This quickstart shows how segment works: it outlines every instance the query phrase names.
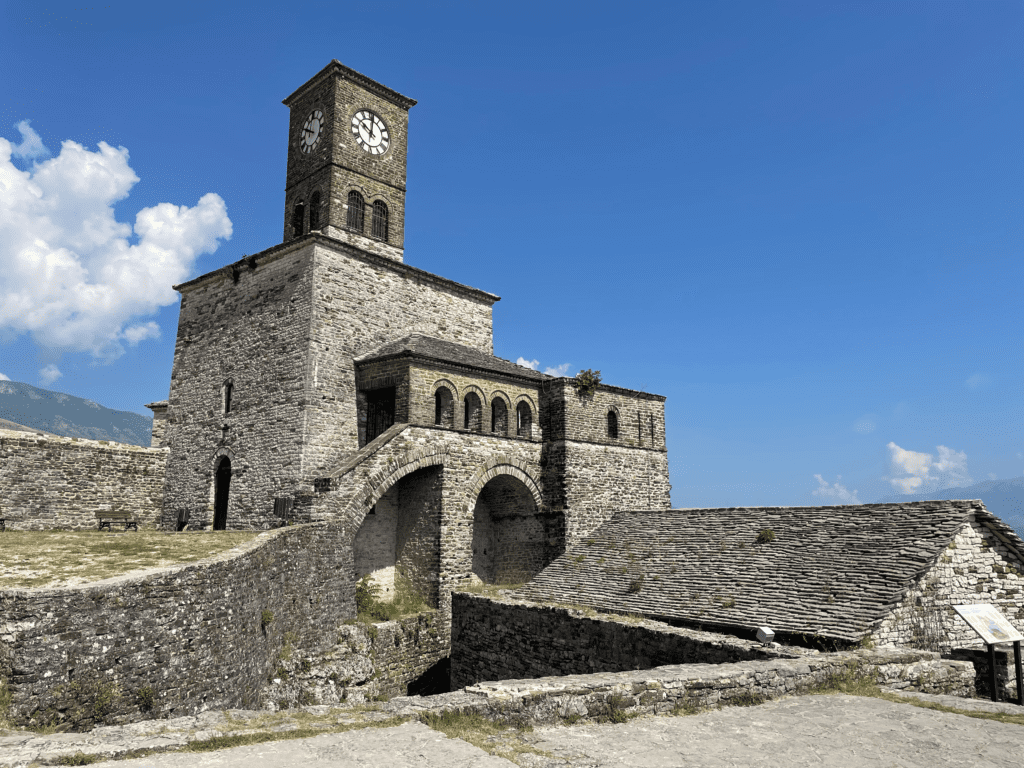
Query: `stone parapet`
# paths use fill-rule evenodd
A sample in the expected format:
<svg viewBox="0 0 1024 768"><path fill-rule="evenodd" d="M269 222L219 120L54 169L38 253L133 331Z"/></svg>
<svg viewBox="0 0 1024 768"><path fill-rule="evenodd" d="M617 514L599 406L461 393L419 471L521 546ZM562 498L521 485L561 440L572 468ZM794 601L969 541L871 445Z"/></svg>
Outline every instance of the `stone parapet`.
<svg viewBox="0 0 1024 768"><path fill-rule="evenodd" d="M875 678L879 685L906 691L952 694L965 697L974 696L974 668L967 662L941 660L936 653L895 649L866 649L836 653L809 655L801 658L746 661L726 664L687 664L663 666L647 670L484 682L451 693L422 698L396 697L383 706L386 711L404 714L420 712L473 712L520 727L575 722L614 720L619 717L741 704L750 704L792 694L809 693L835 679L863 675Z"/></svg>

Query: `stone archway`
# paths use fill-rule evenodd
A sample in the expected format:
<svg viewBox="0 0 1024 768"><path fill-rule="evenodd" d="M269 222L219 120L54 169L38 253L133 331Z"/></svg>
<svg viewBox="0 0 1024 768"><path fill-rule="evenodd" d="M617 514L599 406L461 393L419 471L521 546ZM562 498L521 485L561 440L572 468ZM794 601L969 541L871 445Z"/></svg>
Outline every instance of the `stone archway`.
<svg viewBox="0 0 1024 768"><path fill-rule="evenodd" d="M472 562L471 567L472 581L495 584L521 583L532 579L564 550L565 530L563 515L544 508L538 486L525 469L499 459L488 462L491 466L480 472L472 494L473 531L471 548Z"/></svg>
<svg viewBox="0 0 1024 768"><path fill-rule="evenodd" d="M379 589L379 599L388 602L394 599L402 578L433 607L437 607L440 563L439 541L442 504L442 474L447 453L435 451L415 451L389 463L371 475L346 515L355 527L352 543L354 575L357 580L367 575Z"/></svg>

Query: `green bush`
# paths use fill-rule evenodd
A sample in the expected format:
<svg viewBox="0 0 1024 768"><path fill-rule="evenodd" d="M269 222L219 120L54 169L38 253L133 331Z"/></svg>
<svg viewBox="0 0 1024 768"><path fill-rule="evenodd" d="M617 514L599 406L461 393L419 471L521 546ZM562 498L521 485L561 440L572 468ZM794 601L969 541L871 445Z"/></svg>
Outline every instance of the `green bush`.
<svg viewBox="0 0 1024 768"><path fill-rule="evenodd" d="M776 537L773 531L769 528L765 528L760 531L756 539L756 543L761 544L765 544L774 541Z"/></svg>

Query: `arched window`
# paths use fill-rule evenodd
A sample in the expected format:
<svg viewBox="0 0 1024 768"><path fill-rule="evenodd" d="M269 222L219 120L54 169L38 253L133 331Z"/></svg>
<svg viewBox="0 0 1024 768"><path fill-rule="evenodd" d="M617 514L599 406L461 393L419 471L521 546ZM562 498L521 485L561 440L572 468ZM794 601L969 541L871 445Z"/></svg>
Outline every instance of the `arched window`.
<svg viewBox="0 0 1024 768"><path fill-rule="evenodd" d="M507 435L508 429L508 414L507 407L503 399L496 397L492 402L491 427L492 433L503 435Z"/></svg>
<svg viewBox="0 0 1024 768"><path fill-rule="evenodd" d="M321 197L319 191L315 191L311 196L309 218L309 231L320 230L320 205Z"/></svg>
<svg viewBox="0 0 1024 768"><path fill-rule="evenodd" d="M372 222L372 237L387 241L388 237L388 211L387 206L383 201L378 200L373 203Z"/></svg>
<svg viewBox="0 0 1024 768"><path fill-rule="evenodd" d="M349 192L347 202L348 203L346 224L347 228L359 233L363 233L364 223L364 200L362 195L358 192L354 190Z"/></svg>
<svg viewBox="0 0 1024 768"><path fill-rule="evenodd" d="M607 416L607 435L611 438L618 438L618 418L616 412L613 410L609 410Z"/></svg>
<svg viewBox="0 0 1024 768"><path fill-rule="evenodd" d="M435 425L449 427L453 427L454 405L453 395L450 390L444 386L440 386L435 392Z"/></svg>
<svg viewBox="0 0 1024 768"><path fill-rule="evenodd" d="M527 438L532 437L532 412L529 404L522 400L517 406L516 410L517 418L517 436Z"/></svg>
<svg viewBox="0 0 1024 768"><path fill-rule="evenodd" d="M298 237L302 236L304 223L305 211L304 203L300 202L294 207L292 221L293 237Z"/></svg>
<svg viewBox="0 0 1024 768"><path fill-rule="evenodd" d="M481 431L482 427L481 409L482 409L480 398L475 392L469 392L464 399L464 428L468 430Z"/></svg>
<svg viewBox="0 0 1024 768"><path fill-rule="evenodd" d="M223 413L226 415L231 412L233 385L232 380L228 380L223 386L222 390L223 408Z"/></svg>

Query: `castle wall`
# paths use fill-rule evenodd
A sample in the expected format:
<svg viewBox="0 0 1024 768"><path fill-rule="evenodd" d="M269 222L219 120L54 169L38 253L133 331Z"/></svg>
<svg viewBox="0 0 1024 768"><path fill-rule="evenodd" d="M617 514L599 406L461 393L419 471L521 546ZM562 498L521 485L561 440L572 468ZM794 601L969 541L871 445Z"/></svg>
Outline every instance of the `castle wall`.
<svg viewBox="0 0 1024 768"><path fill-rule="evenodd" d="M61 528L82 530L97 528L96 511L129 511L136 514L142 525L153 528L159 524L164 494L164 476L168 455L168 451L112 442L39 435L34 433L0 430L0 517L5 517L7 529L30 530Z"/></svg>
<svg viewBox="0 0 1024 768"><path fill-rule="evenodd" d="M988 603L994 605L1019 630L1024 630L1024 562L987 527L974 519L963 525L948 548L911 588L906 595L872 633L871 639L879 645L896 645L945 652L955 649L985 649L983 641L953 609L953 605Z"/></svg>
<svg viewBox="0 0 1024 768"><path fill-rule="evenodd" d="M542 424L546 441L568 440L626 447L665 449L665 397L601 384L591 396L579 397L572 377L544 381L542 388ZM608 434L608 411L616 412L618 425L617 437Z"/></svg>
<svg viewBox="0 0 1024 768"><path fill-rule="evenodd" d="M566 545L576 542L590 534L619 510L671 509L667 451L661 449L651 450L569 441L557 441L544 447L544 482L547 500L554 509L563 509L566 517Z"/></svg>
<svg viewBox="0 0 1024 768"><path fill-rule="evenodd" d="M415 331L492 353L492 299L474 289L464 288L378 259L330 247L318 240L315 246L316 277L311 298L314 307L308 345L310 381L305 410L305 446L301 469L305 476L319 475L335 466L359 445L354 359L385 344Z"/></svg>
<svg viewBox="0 0 1024 768"><path fill-rule="evenodd" d="M183 287L165 436L170 446L165 497L164 526L173 528L180 511L187 510L192 521L213 519L215 458L226 453L233 465L226 527L230 529L274 526L279 522L273 515L273 497L290 495L292 485L298 480L301 465L302 409L307 374L305 348L311 316L312 246L283 250L270 256L229 267L191 287ZM230 413L224 414L222 398L223 384L230 379L233 383Z"/></svg>
<svg viewBox="0 0 1024 768"><path fill-rule="evenodd" d="M285 528L266 533L241 549L213 559L136 576L128 575L78 587L0 591L0 678L6 678L11 695L11 716L17 723L56 724L68 722L82 729L101 721L114 723L198 713L213 708L255 708L261 687L273 671L285 641L300 652L327 651L337 640L338 623L355 615L351 553L339 528L320 524Z"/></svg>

